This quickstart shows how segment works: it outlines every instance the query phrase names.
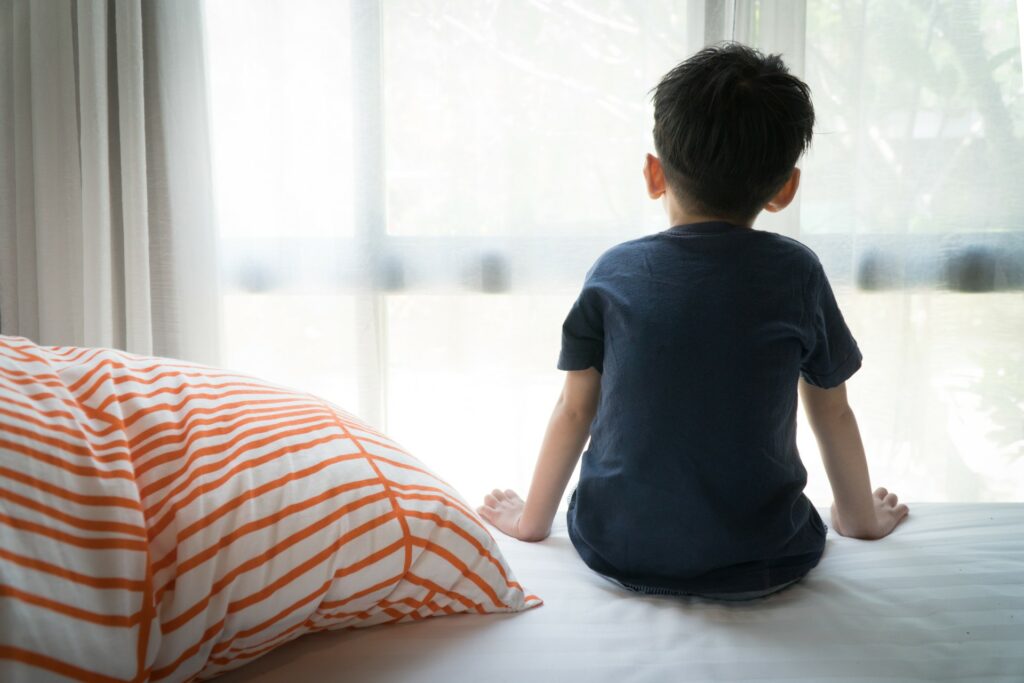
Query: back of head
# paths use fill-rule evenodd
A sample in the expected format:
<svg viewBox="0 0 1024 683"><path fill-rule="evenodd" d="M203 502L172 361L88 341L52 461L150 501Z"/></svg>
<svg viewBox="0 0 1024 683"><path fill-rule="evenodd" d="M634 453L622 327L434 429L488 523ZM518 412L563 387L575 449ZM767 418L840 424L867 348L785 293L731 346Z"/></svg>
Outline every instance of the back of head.
<svg viewBox="0 0 1024 683"><path fill-rule="evenodd" d="M668 72L654 90L654 142L669 187L690 212L744 221L754 217L785 183L801 154L811 142L814 114L808 86L790 73L779 55L767 55L740 44L728 43L703 49Z"/></svg>

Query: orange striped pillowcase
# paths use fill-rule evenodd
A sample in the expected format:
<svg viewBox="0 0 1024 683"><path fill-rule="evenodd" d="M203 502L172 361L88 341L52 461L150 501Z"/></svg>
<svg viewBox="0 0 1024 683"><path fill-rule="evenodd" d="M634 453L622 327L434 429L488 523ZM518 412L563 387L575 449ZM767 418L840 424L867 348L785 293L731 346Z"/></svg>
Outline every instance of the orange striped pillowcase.
<svg viewBox="0 0 1024 683"><path fill-rule="evenodd" d="M326 401L249 377L174 360L143 357L106 349L37 346L25 338L0 337L0 681L61 675L76 680L131 681L205 679L242 665L282 644L311 631L376 625L462 612L516 612L542 603L517 583L488 530L456 491L392 441Z"/></svg>

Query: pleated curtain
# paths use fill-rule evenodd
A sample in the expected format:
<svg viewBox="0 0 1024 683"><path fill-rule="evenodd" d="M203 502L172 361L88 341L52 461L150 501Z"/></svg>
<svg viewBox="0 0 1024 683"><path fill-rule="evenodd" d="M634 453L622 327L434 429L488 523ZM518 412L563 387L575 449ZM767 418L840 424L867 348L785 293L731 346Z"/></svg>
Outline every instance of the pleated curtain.
<svg viewBox="0 0 1024 683"><path fill-rule="evenodd" d="M137 353L163 355L212 364L218 360L216 254L201 7L198 1L67 0L0 0L0 332L29 338L42 344L116 347Z"/></svg>

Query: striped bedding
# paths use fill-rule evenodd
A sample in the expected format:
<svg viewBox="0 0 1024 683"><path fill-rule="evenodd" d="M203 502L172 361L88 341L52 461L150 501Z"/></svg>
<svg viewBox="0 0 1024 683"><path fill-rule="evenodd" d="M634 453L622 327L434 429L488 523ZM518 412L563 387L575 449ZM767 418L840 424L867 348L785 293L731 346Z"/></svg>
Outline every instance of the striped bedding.
<svg viewBox="0 0 1024 683"><path fill-rule="evenodd" d="M204 679L238 667L299 636L314 631L419 620L435 615L520 611L542 603L517 582L488 529L457 492L394 442L324 400L248 377L175 360L143 357L107 349L40 347L21 337L0 338L0 681L52 679L123 681Z"/></svg>

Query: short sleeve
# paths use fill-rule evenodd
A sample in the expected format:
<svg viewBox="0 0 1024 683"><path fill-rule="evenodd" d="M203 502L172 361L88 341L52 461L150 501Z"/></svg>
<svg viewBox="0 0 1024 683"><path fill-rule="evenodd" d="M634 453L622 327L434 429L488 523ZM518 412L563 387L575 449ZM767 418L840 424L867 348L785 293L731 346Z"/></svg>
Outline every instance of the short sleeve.
<svg viewBox="0 0 1024 683"><path fill-rule="evenodd" d="M826 389L841 385L861 367L862 355L839 309L827 277L819 264L816 277L812 277L811 288L813 292L805 318L805 342L801 364L801 374L808 383Z"/></svg>
<svg viewBox="0 0 1024 683"><path fill-rule="evenodd" d="M592 367L596 368L599 372L603 372L604 342L604 331L599 292L595 288L585 285L580 295L574 303L563 324L561 349L557 366L561 370L582 370Z"/></svg>

